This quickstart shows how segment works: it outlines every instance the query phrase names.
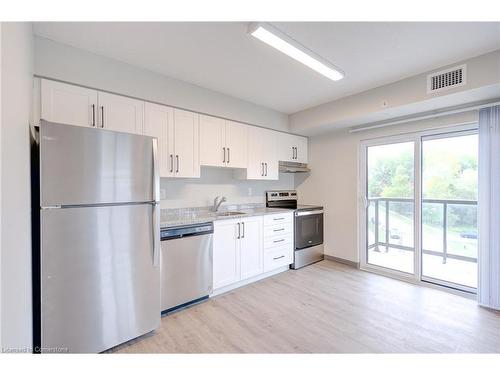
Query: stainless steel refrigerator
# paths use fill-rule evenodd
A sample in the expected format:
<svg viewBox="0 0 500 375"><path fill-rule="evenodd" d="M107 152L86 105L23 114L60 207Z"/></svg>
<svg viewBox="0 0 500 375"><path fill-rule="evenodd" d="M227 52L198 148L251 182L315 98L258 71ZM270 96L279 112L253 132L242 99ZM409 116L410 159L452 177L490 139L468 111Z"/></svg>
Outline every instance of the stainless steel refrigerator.
<svg viewBox="0 0 500 375"><path fill-rule="evenodd" d="M32 146L33 226L34 324L34 350L45 352L100 352L156 329L160 323L160 278L159 259L160 245L159 222L159 181L156 151L156 138L122 133L99 129L59 124L42 121Z"/></svg>

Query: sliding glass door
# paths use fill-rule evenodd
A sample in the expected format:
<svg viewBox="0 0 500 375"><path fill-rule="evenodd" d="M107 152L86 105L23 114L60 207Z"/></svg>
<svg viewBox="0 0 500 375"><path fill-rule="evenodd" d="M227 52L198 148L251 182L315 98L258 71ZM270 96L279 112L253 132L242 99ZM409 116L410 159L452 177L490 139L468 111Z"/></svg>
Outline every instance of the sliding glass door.
<svg viewBox="0 0 500 375"><path fill-rule="evenodd" d="M362 268L423 282L428 282L471 292L477 287L477 160L478 138L475 130L458 130L434 135L428 132L362 142L360 151L360 191L363 203L360 207L360 251Z"/></svg>
<svg viewBox="0 0 500 375"><path fill-rule="evenodd" d="M368 146L367 151L367 233L368 239L367 254L367 263L373 265L410 274L414 274L414 209L415 205L414 196L414 142L403 142L381 145Z"/></svg>
<svg viewBox="0 0 500 375"><path fill-rule="evenodd" d="M478 158L478 134L459 133L455 135L442 135L422 137L422 280L447 285L461 289L475 289L477 285L477 242L478 234L477 230Z"/></svg>

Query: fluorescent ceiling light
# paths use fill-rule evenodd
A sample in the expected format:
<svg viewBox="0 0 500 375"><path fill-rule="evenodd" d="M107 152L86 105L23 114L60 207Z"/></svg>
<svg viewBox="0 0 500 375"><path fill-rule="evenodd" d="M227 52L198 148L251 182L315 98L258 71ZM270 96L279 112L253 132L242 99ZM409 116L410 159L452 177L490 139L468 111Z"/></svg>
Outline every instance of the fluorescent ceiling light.
<svg viewBox="0 0 500 375"><path fill-rule="evenodd" d="M339 69L321 57L269 24L263 23L254 23L250 25L249 33L260 40L287 55L309 67L319 73L335 81L341 80L344 76L344 73Z"/></svg>

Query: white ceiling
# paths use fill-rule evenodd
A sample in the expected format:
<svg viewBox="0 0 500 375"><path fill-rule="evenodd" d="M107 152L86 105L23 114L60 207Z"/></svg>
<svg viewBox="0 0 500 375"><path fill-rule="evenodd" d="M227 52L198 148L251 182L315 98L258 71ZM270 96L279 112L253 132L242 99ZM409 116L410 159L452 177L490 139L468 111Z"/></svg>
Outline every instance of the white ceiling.
<svg viewBox="0 0 500 375"><path fill-rule="evenodd" d="M286 113L293 113L326 102L357 93L500 48L500 23L375 23L341 22L321 23L301 22L273 23L280 29L301 43L341 68L345 73L345 78L337 82L331 81L261 42L247 34L248 23L80 23L64 23L44 22L33 25L35 34L172 77Z"/></svg>

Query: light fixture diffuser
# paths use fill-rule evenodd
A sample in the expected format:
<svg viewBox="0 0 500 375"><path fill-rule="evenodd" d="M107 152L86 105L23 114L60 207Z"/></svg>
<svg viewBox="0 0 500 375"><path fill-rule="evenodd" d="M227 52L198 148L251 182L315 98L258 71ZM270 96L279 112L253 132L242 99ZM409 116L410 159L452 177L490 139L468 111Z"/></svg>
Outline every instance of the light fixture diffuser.
<svg viewBox="0 0 500 375"><path fill-rule="evenodd" d="M270 24L264 23L252 23L249 29L249 33L265 43L323 75L335 81L341 80L344 76L344 73L339 69L312 51L302 45Z"/></svg>

